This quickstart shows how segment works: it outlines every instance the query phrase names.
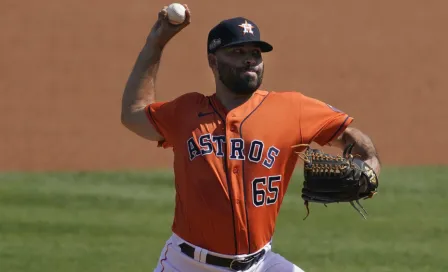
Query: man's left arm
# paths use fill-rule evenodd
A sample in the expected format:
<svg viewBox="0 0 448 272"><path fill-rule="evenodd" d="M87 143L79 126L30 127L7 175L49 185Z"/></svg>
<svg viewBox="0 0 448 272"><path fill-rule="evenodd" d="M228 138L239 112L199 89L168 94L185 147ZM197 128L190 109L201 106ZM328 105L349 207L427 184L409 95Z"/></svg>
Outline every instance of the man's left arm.
<svg viewBox="0 0 448 272"><path fill-rule="evenodd" d="M381 169L381 164L375 147L371 139L364 133L350 125L354 119L342 111L320 100L298 93L292 93L291 101L298 101L300 129L301 137L303 143L315 142L321 146L329 145L341 148L343 150L350 144L355 143L351 153L360 155L362 160L372 167L378 176Z"/></svg>
<svg viewBox="0 0 448 272"><path fill-rule="evenodd" d="M381 169L381 163L376 149L370 137L358 129L351 127L347 127L339 136L330 142L330 146L334 146L343 149L349 145L354 143L355 144L352 150L352 154L357 154L361 156L360 159L361 159L374 169L375 173L379 176Z"/></svg>

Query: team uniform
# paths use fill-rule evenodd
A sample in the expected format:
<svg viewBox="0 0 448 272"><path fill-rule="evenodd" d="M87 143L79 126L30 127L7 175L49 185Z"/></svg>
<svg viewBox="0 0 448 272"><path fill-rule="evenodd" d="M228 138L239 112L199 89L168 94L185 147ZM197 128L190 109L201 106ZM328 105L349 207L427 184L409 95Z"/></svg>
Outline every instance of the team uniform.
<svg viewBox="0 0 448 272"><path fill-rule="evenodd" d="M323 146L340 135L353 120L353 118L319 100L307 96L299 92L280 92L257 90L249 100L228 112L214 94L208 96L197 93L188 93L168 102L158 102L147 105L145 110L149 121L165 139L157 144L164 148L172 148L174 156L175 187L176 191L174 220L172 226L172 235L167 241L162 251L155 271L303 271L270 249L279 210L297 162L298 156L291 147L298 144L309 144L313 142Z"/></svg>

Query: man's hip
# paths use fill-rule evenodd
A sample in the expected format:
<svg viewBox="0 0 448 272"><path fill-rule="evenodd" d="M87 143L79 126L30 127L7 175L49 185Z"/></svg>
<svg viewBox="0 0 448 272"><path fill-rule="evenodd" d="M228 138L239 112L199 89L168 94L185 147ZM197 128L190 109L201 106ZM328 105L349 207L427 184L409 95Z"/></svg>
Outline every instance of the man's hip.
<svg viewBox="0 0 448 272"><path fill-rule="evenodd" d="M159 260L158 267L155 271L223 271L250 271L261 261L265 258L266 254L271 251L271 244L269 243L255 253L244 255L226 255L208 251L208 250L189 243L173 233L166 243L164 248L161 253Z"/></svg>

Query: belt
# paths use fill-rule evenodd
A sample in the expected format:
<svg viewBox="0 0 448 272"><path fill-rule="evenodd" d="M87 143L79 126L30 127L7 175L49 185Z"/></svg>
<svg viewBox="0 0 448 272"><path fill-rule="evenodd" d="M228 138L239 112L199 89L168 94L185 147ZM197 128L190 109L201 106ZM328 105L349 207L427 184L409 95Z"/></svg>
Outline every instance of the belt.
<svg viewBox="0 0 448 272"><path fill-rule="evenodd" d="M206 259L205 263L213 265L218 266L229 268L236 271L243 271L248 269L259 261L264 255L266 251L264 249L252 255L248 256L243 259L239 259L225 258L209 254L206 255ZM181 248L181 252L194 259L195 248L185 243L183 243L178 246Z"/></svg>

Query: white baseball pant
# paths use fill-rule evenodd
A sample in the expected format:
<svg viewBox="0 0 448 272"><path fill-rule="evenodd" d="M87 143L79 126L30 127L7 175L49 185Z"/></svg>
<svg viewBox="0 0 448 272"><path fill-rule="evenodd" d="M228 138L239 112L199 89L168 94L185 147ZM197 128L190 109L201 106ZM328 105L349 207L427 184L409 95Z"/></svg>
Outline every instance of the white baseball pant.
<svg viewBox="0 0 448 272"><path fill-rule="evenodd" d="M205 259L205 253L211 253L204 249L194 246L196 249L194 259L181 252L179 245L186 242L174 233L167 241L161 252L157 265L154 272L199 272L203 271L220 272L236 271L229 268L216 266L204 263ZM243 272L304 272L304 271L278 254L273 252L270 243L264 247L266 251L265 255L254 265ZM230 258L239 257L243 257L246 255L225 255L214 253L213 254L222 257Z"/></svg>

